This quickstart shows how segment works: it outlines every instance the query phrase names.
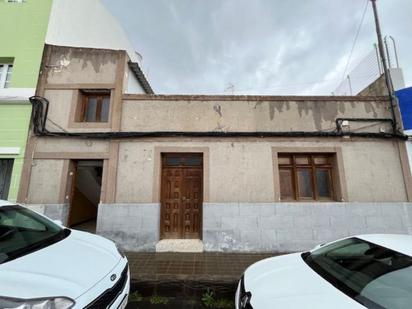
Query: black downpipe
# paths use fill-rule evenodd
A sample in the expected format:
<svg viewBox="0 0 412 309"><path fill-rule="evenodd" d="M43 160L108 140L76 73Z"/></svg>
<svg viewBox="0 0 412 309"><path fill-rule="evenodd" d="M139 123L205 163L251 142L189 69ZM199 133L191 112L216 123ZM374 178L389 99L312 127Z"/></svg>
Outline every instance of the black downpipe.
<svg viewBox="0 0 412 309"><path fill-rule="evenodd" d="M341 124L343 120L370 122L392 122L392 119L380 118L373 119L367 118L336 118L336 131L331 132L313 131L271 132L264 131L262 132L218 132L214 131L204 132L190 132L186 131L182 132L174 131L138 132L94 132L82 133L60 132L53 132L49 131L45 128L46 123L49 103L47 99L38 96L34 96L29 99L33 107L33 128L35 135L40 136L91 139L113 139L136 138L167 137L257 137L263 138L268 137L349 137L378 138L387 139L394 138L406 140L407 136L401 134L385 133L349 132L343 132L341 128Z"/></svg>

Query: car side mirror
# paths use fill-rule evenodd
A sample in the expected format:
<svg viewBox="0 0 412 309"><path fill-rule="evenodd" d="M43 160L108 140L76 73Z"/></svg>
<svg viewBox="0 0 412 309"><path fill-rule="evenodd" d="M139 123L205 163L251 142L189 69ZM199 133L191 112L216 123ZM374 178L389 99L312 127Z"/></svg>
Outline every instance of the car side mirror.
<svg viewBox="0 0 412 309"><path fill-rule="evenodd" d="M58 225L63 226L63 224L61 220L53 220L54 223Z"/></svg>

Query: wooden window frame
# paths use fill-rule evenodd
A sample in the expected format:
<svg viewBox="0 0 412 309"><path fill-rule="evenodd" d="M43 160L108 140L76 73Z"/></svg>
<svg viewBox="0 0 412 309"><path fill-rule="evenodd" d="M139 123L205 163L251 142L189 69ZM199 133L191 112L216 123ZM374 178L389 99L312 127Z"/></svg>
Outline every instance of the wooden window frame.
<svg viewBox="0 0 412 309"><path fill-rule="evenodd" d="M95 89L91 90L80 90L80 101L77 120L82 123L109 123L110 117L110 105L112 104L111 99L111 91L108 89ZM87 106L89 103L89 97L96 97L96 110L95 121L87 121L86 116L87 118ZM109 102L108 119L104 121L101 120L101 116L103 103L104 98L108 98Z"/></svg>
<svg viewBox="0 0 412 309"><path fill-rule="evenodd" d="M304 201L336 201L336 192L334 180L335 158L335 154L331 153L278 153L277 155L278 159L279 185L281 184L280 174L281 170L292 170L292 178L293 198L282 198L280 191L280 201L295 201L299 202ZM301 169L311 169L312 197L301 197L299 194L298 170ZM330 197L319 197L316 178L316 170L326 170L329 172L329 181L330 179L329 187ZM319 164L315 163L315 157L323 157L327 158L327 164ZM295 159L299 157L303 157L308 158L308 164L303 164L297 163ZM280 158L288 158L291 160L289 164L281 164L279 161Z"/></svg>

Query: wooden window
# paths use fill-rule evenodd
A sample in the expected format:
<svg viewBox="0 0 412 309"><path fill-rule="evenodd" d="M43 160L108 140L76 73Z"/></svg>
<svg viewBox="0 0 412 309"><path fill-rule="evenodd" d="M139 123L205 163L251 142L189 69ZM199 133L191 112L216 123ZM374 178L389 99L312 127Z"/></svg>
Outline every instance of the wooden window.
<svg viewBox="0 0 412 309"><path fill-rule="evenodd" d="M80 110L78 114L78 122L108 122L109 118L110 104L110 90L80 90Z"/></svg>
<svg viewBox="0 0 412 309"><path fill-rule="evenodd" d="M283 154L278 154L279 173L280 183L280 192L282 200L294 200L298 201L305 200L334 200L333 173L333 166L334 154L295 154L285 153Z"/></svg>

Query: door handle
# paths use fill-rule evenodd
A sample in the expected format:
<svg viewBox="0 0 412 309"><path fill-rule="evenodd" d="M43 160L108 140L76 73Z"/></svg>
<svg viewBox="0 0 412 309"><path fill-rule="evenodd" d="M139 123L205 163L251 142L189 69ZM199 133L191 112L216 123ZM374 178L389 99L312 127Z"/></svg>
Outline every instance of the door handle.
<svg viewBox="0 0 412 309"><path fill-rule="evenodd" d="M182 197L182 201L185 201L186 199L186 197Z"/></svg>

